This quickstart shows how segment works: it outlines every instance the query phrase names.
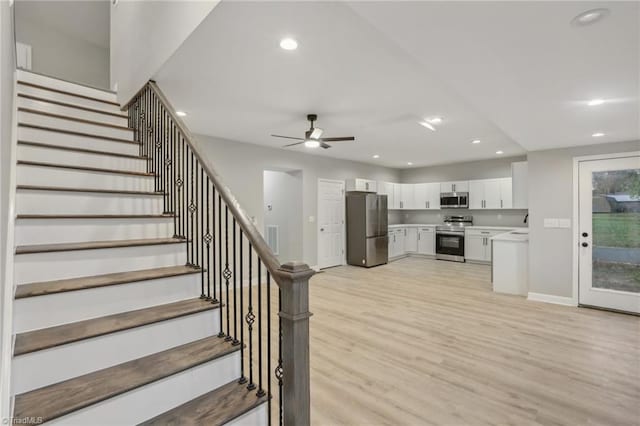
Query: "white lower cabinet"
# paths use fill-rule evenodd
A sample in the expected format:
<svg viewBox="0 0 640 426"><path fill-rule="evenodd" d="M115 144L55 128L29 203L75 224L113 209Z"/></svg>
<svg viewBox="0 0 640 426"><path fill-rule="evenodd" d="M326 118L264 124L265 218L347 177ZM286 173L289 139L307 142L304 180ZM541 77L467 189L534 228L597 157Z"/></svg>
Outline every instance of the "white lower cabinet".
<svg viewBox="0 0 640 426"><path fill-rule="evenodd" d="M418 227L408 227L404 229L404 251L407 253L418 252Z"/></svg>
<svg viewBox="0 0 640 426"><path fill-rule="evenodd" d="M395 228L390 230L388 235L389 237L388 258L394 258L405 254L405 238L404 234L405 232L405 228Z"/></svg>
<svg viewBox="0 0 640 426"><path fill-rule="evenodd" d="M491 238L496 235L510 231L507 229L503 230L481 229L467 229L465 232L465 260L483 262L492 262L491 242Z"/></svg>
<svg viewBox="0 0 640 426"><path fill-rule="evenodd" d="M428 255L435 255L435 227L427 227L423 228L418 228L417 234L418 240L417 245L417 249L418 253Z"/></svg>

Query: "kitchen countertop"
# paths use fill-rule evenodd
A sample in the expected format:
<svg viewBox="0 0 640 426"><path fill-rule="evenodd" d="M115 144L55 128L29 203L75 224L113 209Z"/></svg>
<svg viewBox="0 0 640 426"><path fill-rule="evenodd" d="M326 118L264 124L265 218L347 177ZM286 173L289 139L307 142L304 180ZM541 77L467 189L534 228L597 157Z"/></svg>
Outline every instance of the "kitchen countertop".
<svg viewBox="0 0 640 426"><path fill-rule="evenodd" d="M495 236L490 239L493 241L518 242L528 242L529 238L529 232L528 228L512 228L512 231L500 234Z"/></svg>
<svg viewBox="0 0 640 426"><path fill-rule="evenodd" d="M438 226L440 225L432 224L394 224L392 225L388 225L388 228L395 228L414 227L433 227Z"/></svg>

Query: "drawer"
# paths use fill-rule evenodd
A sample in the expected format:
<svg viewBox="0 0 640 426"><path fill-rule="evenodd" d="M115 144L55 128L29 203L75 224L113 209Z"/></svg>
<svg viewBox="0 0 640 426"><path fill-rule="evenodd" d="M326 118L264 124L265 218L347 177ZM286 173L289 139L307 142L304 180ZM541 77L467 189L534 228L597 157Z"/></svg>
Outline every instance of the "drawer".
<svg viewBox="0 0 640 426"><path fill-rule="evenodd" d="M486 237L490 237L508 232L509 232L513 229L496 230L488 229L469 229L465 230L465 235L474 235Z"/></svg>
<svg viewBox="0 0 640 426"><path fill-rule="evenodd" d="M420 230L418 231L423 232L428 232L433 233L435 232L435 228L431 227L425 228L422 227L418 229Z"/></svg>

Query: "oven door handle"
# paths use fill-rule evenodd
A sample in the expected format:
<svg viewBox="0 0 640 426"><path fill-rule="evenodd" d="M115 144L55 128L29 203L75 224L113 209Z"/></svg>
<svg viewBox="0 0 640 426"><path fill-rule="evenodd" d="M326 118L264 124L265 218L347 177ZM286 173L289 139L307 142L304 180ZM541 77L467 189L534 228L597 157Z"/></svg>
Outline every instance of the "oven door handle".
<svg viewBox="0 0 640 426"><path fill-rule="evenodd" d="M446 231L436 231L436 235L455 236L465 237L464 236L464 232Z"/></svg>

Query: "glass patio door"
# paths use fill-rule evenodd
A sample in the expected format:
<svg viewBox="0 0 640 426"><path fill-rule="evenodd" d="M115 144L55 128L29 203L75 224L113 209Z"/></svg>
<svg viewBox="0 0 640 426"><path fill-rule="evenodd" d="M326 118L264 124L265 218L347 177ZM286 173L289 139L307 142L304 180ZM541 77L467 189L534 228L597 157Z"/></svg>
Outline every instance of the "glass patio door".
<svg viewBox="0 0 640 426"><path fill-rule="evenodd" d="M578 226L579 238L579 304L640 313L640 156L633 155L607 159L579 161L579 222Z"/></svg>

